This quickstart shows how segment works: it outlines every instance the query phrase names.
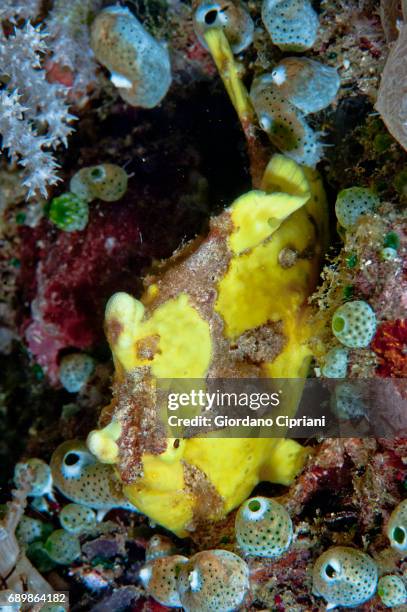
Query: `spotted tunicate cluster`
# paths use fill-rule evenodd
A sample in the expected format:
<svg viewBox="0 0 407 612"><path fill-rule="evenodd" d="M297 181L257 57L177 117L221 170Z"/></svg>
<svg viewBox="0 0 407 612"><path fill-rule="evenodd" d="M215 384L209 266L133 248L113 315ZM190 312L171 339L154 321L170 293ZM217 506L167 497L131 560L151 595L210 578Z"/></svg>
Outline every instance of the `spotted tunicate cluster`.
<svg viewBox="0 0 407 612"><path fill-rule="evenodd" d="M356 607L369 600L375 594L378 577L377 566L371 557L363 552L349 547L337 546L329 549L318 558L313 569L313 591L315 595L324 597L330 609L337 606L350 607Z"/></svg>
<svg viewBox="0 0 407 612"><path fill-rule="evenodd" d="M380 578L378 582L378 594L382 602L386 607L390 608L403 605L407 603L407 589L402 579L396 575L387 575Z"/></svg>
<svg viewBox="0 0 407 612"><path fill-rule="evenodd" d="M226 612L236 609L242 604L249 588L249 569L246 563L240 557L229 551L217 549L197 553L186 563L181 566L177 587L183 609L187 612Z"/></svg>
<svg viewBox="0 0 407 612"><path fill-rule="evenodd" d="M74 534L80 534L85 532L96 525L96 514L92 509L76 503L70 503L63 507L59 515L59 519L62 527L68 532Z"/></svg>
<svg viewBox="0 0 407 612"><path fill-rule="evenodd" d="M30 487L28 495L34 497L41 497L45 495L52 496L52 489L53 483L51 470L47 463L41 459L35 458L31 458L24 462L16 464L14 472L14 480L17 487L21 487L28 467L33 475L31 480L30 478Z"/></svg>
<svg viewBox="0 0 407 612"><path fill-rule="evenodd" d="M129 9L118 5L107 7L98 14L91 27L91 45L97 59L102 64L111 72L111 81L117 88L122 98L131 105L139 107L152 108L159 104L169 89L171 82L171 71L169 55L166 45L155 40L147 31Z"/></svg>
<svg viewBox="0 0 407 612"><path fill-rule="evenodd" d="M78 196L74 193L66 192L52 199L50 205L48 215L50 220L60 229L67 232L81 231L85 228L88 222L89 213L89 209L87 201Z"/></svg>
<svg viewBox="0 0 407 612"><path fill-rule="evenodd" d="M304 51L311 48L315 42L319 23L318 17L309 0L263 0L262 9L262 20L274 44L284 51Z"/></svg>
<svg viewBox="0 0 407 612"><path fill-rule="evenodd" d="M348 352L345 348L341 347L336 347L329 350L325 357L325 360L321 370L322 375L327 378L342 378L346 377L348 361Z"/></svg>
<svg viewBox="0 0 407 612"><path fill-rule="evenodd" d="M340 79L336 69L306 57L286 57L271 71L271 79L275 89L292 104L306 115L320 111L330 105L336 97L340 84Z"/></svg>
<svg viewBox="0 0 407 612"><path fill-rule="evenodd" d="M362 215L371 214L375 211L380 203L379 199L370 189L361 187L352 187L341 191L338 195L335 206L336 215L340 225L346 229L351 229Z"/></svg>
<svg viewBox="0 0 407 612"><path fill-rule="evenodd" d="M149 562L141 569L139 574L141 582L150 596L163 605L169 607L181 607L181 603L177 588L177 579L182 566L188 561L188 558L181 555L173 555L171 556L161 557Z"/></svg>
<svg viewBox="0 0 407 612"><path fill-rule="evenodd" d="M407 499L399 504L393 511L389 519L387 526L387 535L390 541L391 547L400 552L405 552L407 549Z"/></svg>
<svg viewBox="0 0 407 612"><path fill-rule="evenodd" d="M314 167L322 157L322 145L318 140L317 135L308 125L302 112L281 95L274 87L272 75L266 74L254 79L250 92L250 96L261 127L268 135L273 144L289 157L293 159L298 163Z"/></svg>
<svg viewBox="0 0 407 612"><path fill-rule="evenodd" d="M63 529L59 529L52 532L50 536L46 540L44 548L51 559L55 562L62 565L68 565L72 563L80 557L81 551L80 543L77 537Z"/></svg>
<svg viewBox="0 0 407 612"><path fill-rule="evenodd" d="M82 199L89 202L95 199L99 199L103 201L110 202L116 201L123 197L127 189L128 181L128 176L125 170L116 164L106 163L93 166L86 167L81 169L72 176L70 183L70 191Z"/></svg>
<svg viewBox="0 0 407 612"><path fill-rule="evenodd" d="M59 368L59 379L61 384L67 391L72 393L80 391L85 386L94 370L95 363L92 357L84 353L73 353L62 357Z"/></svg>
<svg viewBox="0 0 407 612"><path fill-rule="evenodd" d="M346 303L339 307L335 312L332 319L332 330L337 339L344 345L351 348L363 348L369 345L376 331L377 325L376 316L373 310L368 303L360 300L354 300Z"/></svg>
<svg viewBox="0 0 407 612"><path fill-rule="evenodd" d="M236 516L235 528L237 543L245 554L253 556L277 558L283 555L290 547L293 535L293 526L290 516L282 505L271 499L259 496L248 500L240 507Z"/></svg>
<svg viewBox="0 0 407 612"><path fill-rule="evenodd" d="M149 541L147 545L145 555L146 561L152 561L158 558L174 555L176 552L176 547L170 538L166 536L158 534L155 534Z"/></svg>
<svg viewBox="0 0 407 612"><path fill-rule="evenodd" d="M203 46L207 46L205 42L204 35L207 30L213 28L219 28L223 30L234 53L239 53L248 47L253 42L254 26L253 21L243 4L238 0L221 0L218 2L210 2L204 1L199 4L194 14L194 28L199 40Z"/></svg>

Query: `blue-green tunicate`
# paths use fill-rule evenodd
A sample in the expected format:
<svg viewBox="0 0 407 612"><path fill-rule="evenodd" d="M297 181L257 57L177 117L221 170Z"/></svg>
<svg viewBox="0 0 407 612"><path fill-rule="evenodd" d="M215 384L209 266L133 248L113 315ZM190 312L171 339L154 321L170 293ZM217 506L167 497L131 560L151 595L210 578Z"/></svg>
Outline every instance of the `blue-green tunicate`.
<svg viewBox="0 0 407 612"><path fill-rule="evenodd" d="M397 259L398 255L397 250L391 247L384 247L380 252L381 259L384 261L393 261Z"/></svg>
<svg viewBox="0 0 407 612"><path fill-rule="evenodd" d="M96 57L111 73L111 81L117 88L122 98L131 105L149 108L155 107L165 96L171 84L171 70L169 54L166 45L154 39L128 8L117 5L107 7L98 14L93 22L91 29L91 45Z"/></svg>
<svg viewBox="0 0 407 612"><path fill-rule="evenodd" d="M59 379L63 387L68 391L72 393L80 391L82 388L88 381L94 370L95 364L94 359L90 356L84 353L73 353L62 357L59 368Z"/></svg>
<svg viewBox="0 0 407 612"><path fill-rule="evenodd" d="M360 300L355 300L346 303L339 307L335 312L332 319L332 330L337 339L344 345L351 348L363 348L369 345L376 331L377 325L376 316L374 311L368 303Z"/></svg>
<svg viewBox="0 0 407 612"><path fill-rule="evenodd" d="M399 503L393 511L389 519L387 526L387 535L390 541L391 547L401 552L407 551L407 499Z"/></svg>
<svg viewBox="0 0 407 612"><path fill-rule="evenodd" d="M24 515L21 519L16 530L16 536L19 543L25 547L36 541L39 541L46 538L52 530L52 526L45 523L40 520Z"/></svg>
<svg viewBox="0 0 407 612"><path fill-rule="evenodd" d="M348 351L344 348L340 347L336 347L329 350L325 357L325 360L321 370L322 375L327 378L342 378L346 377L348 361Z"/></svg>
<svg viewBox="0 0 407 612"><path fill-rule="evenodd" d="M81 554L81 549L78 537L62 529L53 531L46 541L44 547L50 558L56 563L64 565L69 565L79 558Z"/></svg>
<svg viewBox="0 0 407 612"><path fill-rule="evenodd" d="M250 96L259 121L259 125L268 135L272 143L286 155L298 163L308 166L313 167L319 162L322 156L322 146L315 131L307 124L304 114L281 94L274 85L272 74L265 74L254 79L250 91Z"/></svg>
<svg viewBox="0 0 407 612"><path fill-rule="evenodd" d="M258 496L250 499L243 503L236 516L235 528L237 543L245 554L253 556L277 558L283 555L290 547L293 536L293 527L291 519L284 506L269 498Z"/></svg>
<svg viewBox="0 0 407 612"><path fill-rule="evenodd" d="M62 527L70 533L77 534L82 534L96 525L96 513L91 508L75 503L71 503L63 507L59 515L59 519Z"/></svg>
<svg viewBox="0 0 407 612"><path fill-rule="evenodd" d="M128 176L125 170L116 164L106 163L82 168L75 173L71 179L70 184L70 191L79 197L89 202L96 199L108 202L113 202L122 198L126 192L128 184Z"/></svg>
<svg viewBox="0 0 407 612"><path fill-rule="evenodd" d="M317 112L325 108L331 104L336 97L340 84L340 79L336 69L306 57L288 57L280 61L278 65L274 67L271 73L271 79L276 90L298 109L302 111L305 115Z"/></svg>
<svg viewBox="0 0 407 612"><path fill-rule="evenodd" d="M51 469L45 461L37 458L31 458L24 462L15 464L14 479L17 486L21 487L27 472L27 467L33 478L29 477L31 485L28 494L29 496L38 497L52 494L52 483L53 485Z"/></svg>
<svg viewBox="0 0 407 612"><path fill-rule="evenodd" d="M378 594L382 602L386 607L391 608L403 605L407 603L407 589L402 579L396 575L387 575L380 578L378 582Z"/></svg>
<svg viewBox="0 0 407 612"><path fill-rule="evenodd" d="M349 547L337 546L329 549L318 558L313 569L313 592L326 600L329 609L339 606L354 608L368 601L375 594L378 577L378 572L376 564L372 558L364 552Z"/></svg>
<svg viewBox="0 0 407 612"><path fill-rule="evenodd" d="M343 190L338 194L335 206L336 215L340 225L346 229L351 229L362 215L371 214L376 210L380 203L380 201L376 194L368 188L360 187L353 187Z"/></svg>
<svg viewBox="0 0 407 612"><path fill-rule="evenodd" d="M303 51L311 48L315 42L319 23L318 17L309 0L263 0L262 9L262 19L265 26L269 33L273 43L281 49L285 51Z"/></svg>

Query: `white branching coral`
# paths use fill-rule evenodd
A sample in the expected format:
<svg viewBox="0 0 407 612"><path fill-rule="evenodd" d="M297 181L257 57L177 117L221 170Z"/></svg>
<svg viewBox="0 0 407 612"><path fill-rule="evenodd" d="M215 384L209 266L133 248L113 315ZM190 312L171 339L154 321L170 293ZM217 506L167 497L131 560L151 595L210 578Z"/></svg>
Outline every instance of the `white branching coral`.
<svg viewBox="0 0 407 612"><path fill-rule="evenodd" d="M67 138L73 129L71 123L77 118L70 114L66 99L68 91L64 86L49 82L45 71L42 66L47 49L46 40L48 36L39 26L35 27L29 21L22 27L15 27L14 32L7 37L0 32L0 78L5 87L0 91L0 132L2 139L1 148L5 151L12 162L16 162L24 168L23 177L23 184L27 189L28 199L38 193L47 196L47 186L58 182L57 170L58 166L52 153L60 144L67 145Z"/></svg>
<svg viewBox="0 0 407 612"><path fill-rule="evenodd" d="M0 0L0 22L6 20L13 24L14 31L7 35L0 29L0 147L7 155L11 162L19 164L23 169L23 185L27 188L27 198L40 195L47 197L47 187L58 182L58 165L52 151L61 145L67 146L68 135L73 131L72 122L77 118L69 113L69 102L76 101L86 92L90 83L96 84L96 65L90 45L89 23L102 4L102 0L54 0L48 14L41 25L34 25L42 4L41 0ZM22 18L27 21L22 25Z"/></svg>

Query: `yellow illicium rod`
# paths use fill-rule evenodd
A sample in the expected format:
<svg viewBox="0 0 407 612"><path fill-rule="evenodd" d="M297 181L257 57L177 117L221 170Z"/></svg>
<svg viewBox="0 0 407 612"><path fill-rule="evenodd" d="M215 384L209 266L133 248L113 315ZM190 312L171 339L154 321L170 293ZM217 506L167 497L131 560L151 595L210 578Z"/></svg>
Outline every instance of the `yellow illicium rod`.
<svg viewBox="0 0 407 612"><path fill-rule="evenodd" d="M261 144L256 136L258 125L257 117L246 88L242 81L240 76L241 70L239 65L235 59L229 43L222 29L212 28L206 31L204 38L233 105L237 113L247 140L251 169L251 174L254 187L259 187L261 182L264 170L272 153Z"/></svg>
<svg viewBox="0 0 407 612"><path fill-rule="evenodd" d="M249 123L253 124L257 123L256 115L246 88L242 82L240 76L240 68L234 57L229 43L223 31L220 29L213 28L208 30L205 34L205 40L234 107L236 110L243 127Z"/></svg>

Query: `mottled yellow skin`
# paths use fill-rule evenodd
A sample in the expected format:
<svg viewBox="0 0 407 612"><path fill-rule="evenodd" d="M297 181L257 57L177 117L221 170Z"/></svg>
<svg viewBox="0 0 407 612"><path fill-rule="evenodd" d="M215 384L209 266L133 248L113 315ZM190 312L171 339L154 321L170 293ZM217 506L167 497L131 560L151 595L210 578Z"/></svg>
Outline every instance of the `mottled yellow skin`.
<svg viewBox="0 0 407 612"><path fill-rule="evenodd" d="M224 321L224 335L232 340L244 332L271 321L281 322L286 343L282 351L272 362L263 364L264 374L271 377L300 378L306 375L311 355L308 341L312 333L308 318L307 298L315 286L322 247L320 238L326 231L325 197L317 174L306 171L287 158L277 154L266 168L261 191L252 191L237 199L229 209L233 227L227 242L231 258L225 274L215 286L217 294L215 310ZM223 515L240 504L261 480L288 485L303 467L308 451L293 440L262 438L251 439L213 438L209 435L205 437L184 439L175 450L170 439L167 450L159 455L143 454L143 476L123 489L126 496L143 513L180 536L186 536L193 517L196 500L184 483L184 463L197 467L204 473L223 501ZM158 286L152 284L141 302L124 293L114 295L107 305L106 320L120 322L120 329L110 341L118 377L135 368L148 365L155 378L205 378L211 363L213 342L209 324L192 304L187 293L182 293L149 311L148 303L157 296ZM115 462L114 444L108 428L91 434L91 449L101 461ZM277 259L283 248L290 248L302 253L311 243L315 249L313 255L299 257L291 267L283 268ZM149 359L139 352L140 341L155 337L158 348ZM291 398L290 409L295 410L302 389L299 384L298 396Z"/></svg>
<svg viewBox="0 0 407 612"><path fill-rule="evenodd" d="M106 310L106 317L120 321L124 328L112 350L115 358L127 372L137 366L150 365L152 372L157 378L199 378L204 376L209 364L211 343L209 329L209 325L204 321L190 304L186 294L180 294L175 300L169 300L155 310L152 317L146 319L144 305L127 294L117 293L109 300ZM160 352L155 356L153 361L137 356L138 341L151 336L158 336L160 340ZM185 327L193 330L194 343L191 343L191 336L185 333Z"/></svg>

